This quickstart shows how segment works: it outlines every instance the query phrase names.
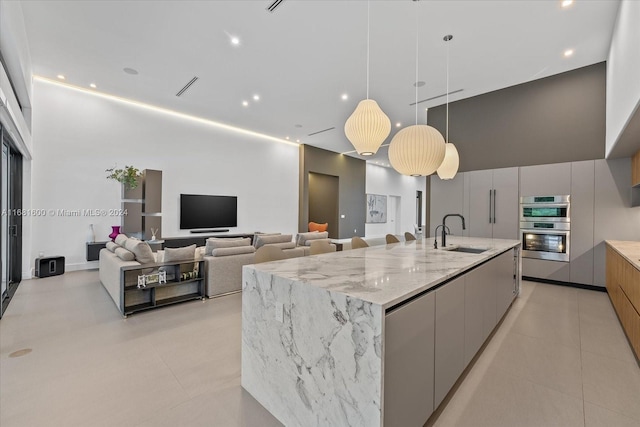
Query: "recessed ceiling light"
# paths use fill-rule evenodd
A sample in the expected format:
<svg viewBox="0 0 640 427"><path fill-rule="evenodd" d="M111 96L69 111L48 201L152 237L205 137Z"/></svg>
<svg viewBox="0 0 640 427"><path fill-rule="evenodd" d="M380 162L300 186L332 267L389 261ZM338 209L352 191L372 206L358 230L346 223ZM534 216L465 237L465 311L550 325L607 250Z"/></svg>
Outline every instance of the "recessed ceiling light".
<svg viewBox="0 0 640 427"><path fill-rule="evenodd" d="M300 124L295 124L295 127L298 128L302 128L302 125Z"/></svg>
<svg viewBox="0 0 640 427"><path fill-rule="evenodd" d="M348 98L348 94L344 93L346 94L342 94L341 97L342 100L347 100Z"/></svg>
<svg viewBox="0 0 640 427"><path fill-rule="evenodd" d="M91 82L90 87L95 89L97 87L96 84L92 83Z"/></svg>
<svg viewBox="0 0 640 427"><path fill-rule="evenodd" d="M565 57L569 57L573 55L574 54L574 50L572 49L568 49L564 51L564 55Z"/></svg>
<svg viewBox="0 0 640 427"><path fill-rule="evenodd" d="M260 96L258 94L254 94L253 96L253 100L255 101L259 101L260 100Z"/></svg>
<svg viewBox="0 0 640 427"><path fill-rule="evenodd" d="M413 84L415 88L416 87L421 87L425 85L426 83L423 81L418 81Z"/></svg>
<svg viewBox="0 0 640 427"><path fill-rule="evenodd" d="M300 143L300 139L296 139L296 142Z"/></svg>
<svg viewBox="0 0 640 427"><path fill-rule="evenodd" d="M230 40L231 44L236 46L240 44L240 40L239 37L235 36L231 36Z"/></svg>
<svg viewBox="0 0 640 427"><path fill-rule="evenodd" d="M246 107L249 105L249 102L245 100L243 102L242 100L242 104L245 108Z"/></svg>
<svg viewBox="0 0 640 427"><path fill-rule="evenodd" d="M400 121L399 123L398 121L396 124L396 127L400 127L401 125Z"/></svg>
<svg viewBox="0 0 640 427"><path fill-rule="evenodd" d="M561 4L563 8L566 8L570 6L573 2L573 0L563 0Z"/></svg>
<svg viewBox="0 0 640 427"><path fill-rule="evenodd" d="M291 138L288 136L286 136L286 140L289 140Z"/></svg>
<svg viewBox="0 0 640 427"><path fill-rule="evenodd" d="M57 78L61 80L65 80L65 76L61 74L60 74L56 76L58 77Z"/></svg>
<svg viewBox="0 0 640 427"><path fill-rule="evenodd" d="M126 67L122 70L126 73L132 75L137 75L138 73L138 71L132 68Z"/></svg>

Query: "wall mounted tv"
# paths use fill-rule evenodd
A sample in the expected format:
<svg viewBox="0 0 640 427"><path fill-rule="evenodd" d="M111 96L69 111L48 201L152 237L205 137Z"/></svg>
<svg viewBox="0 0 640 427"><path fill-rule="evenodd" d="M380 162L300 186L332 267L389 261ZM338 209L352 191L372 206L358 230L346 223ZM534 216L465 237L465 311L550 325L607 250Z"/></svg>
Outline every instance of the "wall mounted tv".
<svg viewBox="0 0 640 427"><path fill-rule="evenodd" d="M232 196L199 195L185 194L180 194L180 229L194 229L224 227L237 227L237 197Z"/></svg>

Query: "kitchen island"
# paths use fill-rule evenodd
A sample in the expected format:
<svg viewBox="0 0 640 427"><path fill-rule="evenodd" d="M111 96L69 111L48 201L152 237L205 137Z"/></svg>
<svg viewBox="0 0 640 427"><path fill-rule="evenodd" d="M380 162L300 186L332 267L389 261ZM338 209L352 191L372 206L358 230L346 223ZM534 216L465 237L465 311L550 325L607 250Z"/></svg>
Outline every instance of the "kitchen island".
<svg viewBox="0 0 640 427"><path fill-rule="evenodd" d="M242 386L286 426L421 426L444 398L509 307L519 288L520 266L520 241L511 240L450 237L448 249L458 248L469 252L433 249L433 238L247 266L243 268L242 324Z"/></svg>

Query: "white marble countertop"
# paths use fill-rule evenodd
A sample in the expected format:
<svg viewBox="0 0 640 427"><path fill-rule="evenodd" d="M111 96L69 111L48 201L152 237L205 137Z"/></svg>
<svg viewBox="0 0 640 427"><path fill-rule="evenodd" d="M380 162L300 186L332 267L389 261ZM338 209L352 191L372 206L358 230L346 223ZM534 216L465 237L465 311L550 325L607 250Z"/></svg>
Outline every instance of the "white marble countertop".
<svg viewBox="0 0 640 427"><path fill-rule="evenodd" d="M447 236L448 247L457 246L487 248L485 252L479 254L455 252L433 248L434 237L430 237L420 240L303 257L247 266L243 267L269 273L279 277L340 293L388 308L467 270L499 254L520 244L518 240L475 238L456 236Z"/></svg>
<svg viewBox="0 0 640 427"><path fill-rule="evenodd" d="M636 241L618 241L606 240L605 242L609 245L615 250L629 262L634 265L636 269L640 270L640 242Z"/></svg>

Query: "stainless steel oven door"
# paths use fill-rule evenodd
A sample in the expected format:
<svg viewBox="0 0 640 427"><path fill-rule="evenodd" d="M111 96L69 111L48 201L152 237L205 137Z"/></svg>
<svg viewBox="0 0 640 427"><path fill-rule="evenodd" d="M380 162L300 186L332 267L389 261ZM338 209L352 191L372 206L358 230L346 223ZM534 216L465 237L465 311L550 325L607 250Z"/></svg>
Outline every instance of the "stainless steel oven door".
<svg viewBox="0 0 640 427"><path fill-rule="evenodd" d="M535 197L521 197L520 202L520 221L555 222L570 222L570 196L537 196Z"/></svg>
<svg viewBox="0 0 640 427"><path fill-rule="evenodd" d="M522 253L522 257L556 261L570 262L570 230L535 228L521 228Z"/></svg>

